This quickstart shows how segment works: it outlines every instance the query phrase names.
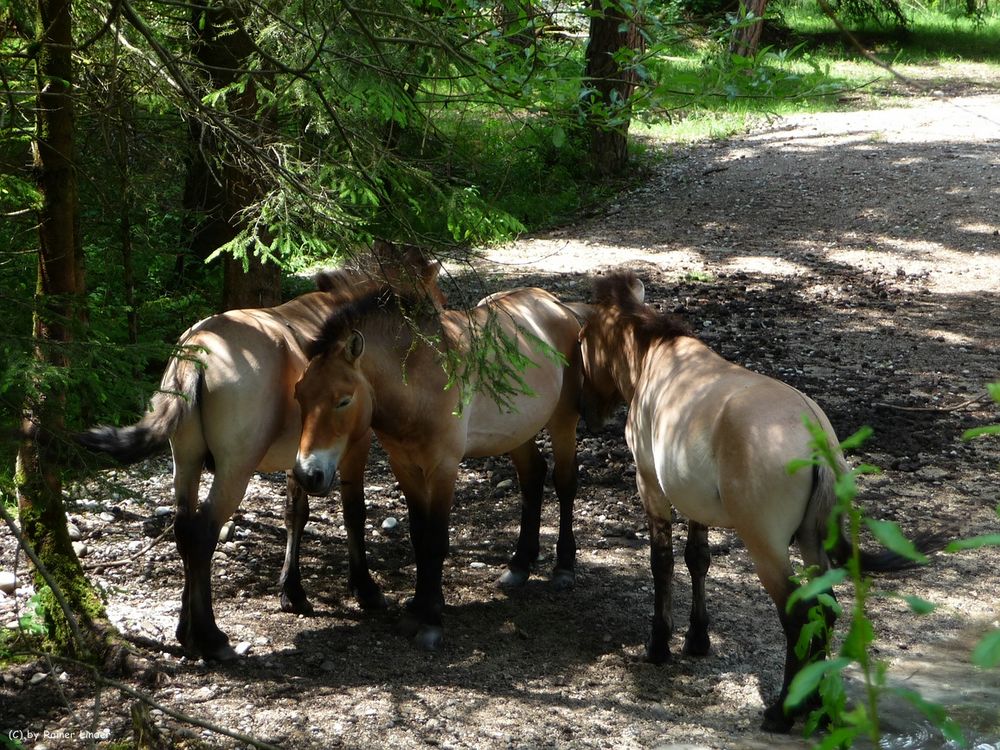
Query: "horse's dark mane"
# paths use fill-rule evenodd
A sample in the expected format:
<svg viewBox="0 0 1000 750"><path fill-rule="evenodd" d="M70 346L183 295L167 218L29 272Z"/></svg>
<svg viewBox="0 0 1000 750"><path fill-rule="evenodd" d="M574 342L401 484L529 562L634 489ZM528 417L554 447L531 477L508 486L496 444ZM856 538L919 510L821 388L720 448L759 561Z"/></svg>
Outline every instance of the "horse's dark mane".
<svg viewBox="0 0 1000 750"><path fill-rule="evenodd" d="M351 330L377 316L392 322L394 327L405 326L404 317L419 316L431 306L426 299L421 299L414 295L401 295L387 285L381 285L367 291L363 291L352 298L348 296L342 297L340 305L325 321L316 339L306 347L306 354L310 359L326 352L337 343L346 339Z"/></svg>
<svg viewBox="0 0 1000 750"><path fill-rule="evenodd" d="M634 327L636 335L648 341L657 339L670 341L679 337L694 335L687 323L675 315L658 311L646 304L636 300L632 291L635 283L639 281L638 276L631 271L619 271L595 278L593 285L593 297L595 305L605 308L616 308L624 319Z"/></svg>

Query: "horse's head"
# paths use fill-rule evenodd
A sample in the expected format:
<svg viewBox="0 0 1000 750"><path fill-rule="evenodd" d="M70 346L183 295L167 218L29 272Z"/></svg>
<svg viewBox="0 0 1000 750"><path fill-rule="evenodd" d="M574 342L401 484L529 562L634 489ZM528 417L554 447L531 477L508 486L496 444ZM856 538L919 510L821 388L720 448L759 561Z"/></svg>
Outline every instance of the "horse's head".
<svg viewBox="0 0 1000 750"><path fill-rule="evenodd" d="M372 398L369 384L361 368L361 358L364 352L364 338L359 331L351 331L345 339L335 342L312 358L295 389L295 397L301 409L302 429L294 470L295 479L309 494L325 494L330 490L341 459L350 445L366 436L370 427L372 412Z"/></svg>

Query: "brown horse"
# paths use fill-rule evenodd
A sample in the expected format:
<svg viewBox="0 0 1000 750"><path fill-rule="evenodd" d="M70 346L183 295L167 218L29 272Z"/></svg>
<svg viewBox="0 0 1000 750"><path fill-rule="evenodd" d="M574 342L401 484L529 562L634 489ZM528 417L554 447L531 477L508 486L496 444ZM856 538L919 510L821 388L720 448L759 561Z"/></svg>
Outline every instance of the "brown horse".
<svg viewBox="0 0 1000 750"><path fill-rule="evenodd" d="M800 602L788 613L785 606L795 587L788 545L796 540L806 565L825 570L831 565L823 543L834 498L832 470L824 468L790 474L786 468L792 460L811 456L811 435L803 423L803 415L821 426L833 447L839 444L828 419L815 402L792 387L726 361L692 336L680 321L644 305L644 285L631 273L619 273L595 280L593 305L571 305L585 321L580 337L585 378L580 409L589 428L599 428L622 401L629 406L625 437L635 458L637 487L648 518L654 586L654 611L646 658L658 664L670 660L672 574L671 505L690 520L685 560L692 576L692 612L683 652L702 656L710 649L704 583L710 560L707 542L707 526L734 528L746 544L761 582L776 605L787 640L785 671L779 698L765 710L763 729L787 732L792 723L783 706L791 679L808 660L823 656L817 641L803 658L795 653L801 631L813 602ZM867 570L894 570L910 566L910 560L891 553L861 555ZM849 551L842 537L832 554L840 559Z"/></svg>
<svg viewBox="0 0 1000 750"><path fill-rule="evenodd" d="M90 450L107 453L123 463L135 462L164 448L169 440L174 466L175 538L184 566L184 584L177 637L184 647L212 660L235 657L226 635L217 627L212 607L210 564L220 529L238 507L253 471L290 470L294 465L302 420L293 390L307 364L306 345L318 337L326 320L340 305L363 291L381 287L364 272L341 271L318 278L321 291L309 293L273 308L232 310L200 321L183 334L146 415L137 424L123 428L101 426L76 435L76 439ZM340 464L341 490L349 553L349 584L363 608L384 606L384 599L366 564L363 542L364 510L363 483L370 436L361 435ZM307 497L289 472L285 516L288 541L280 581L282 610L307 613L312 609L300 580L298 543L309 514ZM439 264L426 262L413 247L398 254L388 243L377 243L375 256L395 287L431 297L436 308L445 302L436 283ZM206 466L215 474L207 500L199 504L200 475Z"/></svg>
<svg viewBox="0 0 1000 750"><path fill-rule="evenodd" d="M522 583L537 556L541 502L547 466L535 443L535 435L544 427L550 434L554 458L554 482L561 509L554 583L565 586L572 582L576 548L572 530L572 507L576 489L576 432L580 380L577 318L554 297L540 289L521 289L491 296L469 311L420 311L392 293L373 293L334 313L311 352L314 356L295 390L302 414L302 434L293 474L308 493L323 494L329 489L335 473L371 428L379 438L406 498L417 571L415 594L407 607L418 645L434 650L442 640L442 566L448 550L448 525L459 464L463 458L510 454L523 494L521 529L516 550L502 584ZM526 393L515 394L506 409L478 388L461 410L459 388L450 388L441 355L468 362L473 340L492 320L524 357L540 342L566 360L563 364L539 352L521 375ZM482 386L474 374L467 388Z"/></svg>

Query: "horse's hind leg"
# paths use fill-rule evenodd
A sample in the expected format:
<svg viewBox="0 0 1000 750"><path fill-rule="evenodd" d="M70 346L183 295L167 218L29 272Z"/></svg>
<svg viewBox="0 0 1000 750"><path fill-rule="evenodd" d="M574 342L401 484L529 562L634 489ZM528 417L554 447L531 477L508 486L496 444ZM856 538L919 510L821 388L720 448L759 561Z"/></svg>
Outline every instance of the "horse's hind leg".
<svg viewBox="0 0 1000 750"><path fill-rule="evenodd" d="M708 627L710 619L707 611L705 589L705 582L711 559L707 535L708 530L705 525L692 521L688 521L688 535L684 556L692 580L692 604L689 628L686 634L683 650L684 655L703 656L709 652L710 642Z"/></svg>
<svg viewBox="0 0 1000 750"><path fill-rule="evenodd" d="M559 531L556 554L556 564L552 574L552 585L559 590L571 588L575 582L575 564L577 548L573 527L573 511L577 487L576 430L578 419L574 404L574 409L569 416L554 420L548 427L551 439L554 459L553 480L559 503Z"/></svg>
<svg viewBox="0 0 1000 750"><path fill-rule="evenodd" d="M819 634L812 639L804 655L800 656L795 652L803 628L809 620L809 610L818 603L814 600L799 600L789 613L786 605L796 585L790 580L793 573L786 549L779 550L768 545L758 546L744 536L749 551L754 561L759 576L775 604L786 639L786 657L781 691L776 701L765 710L762 725L763 731L786 732L791 729L795 715L809 709L809 704L786 713L784 704L791 681L804 665L818 658L824 658L825 634ZM833 614L825 611L828 626L832 624Z"/></svg>
<svg viewBox="0 0 1000 750"><path fill-rule="evenodd" d="M184 564L185 584L181 617L177 632L178 639L185 647L197 651L206 659L227 660L237 657L227 637L217 626L212 605L211 574L211 559L218 542L219 529L232 514L241 500L252 471L242 469L229 471L219 465L207 501L191 513L190 503L179 506L175 524L175 538Z"/></svg>
<svg viewBox="0 0 1000 750"><path fill-rule="evenodd" d="M533 438L509 453L516 470L522 495L521 520L519 535L515 552L508 565L508 569L498 580L498 585L505 588L512 588L524 585L528 579L531 567L538 558L540 547L539 539L541 511L545 477L547 472L547 464Z"/></svg>
<svg viewBox="0 0 1000 750"><path fill-rule="evenodd" d="M302 585L299 559L301 538L310 513L308 495L294 478L289 470L286 474L286 499L284 513L286 532L286 548L284 562L279 580L280 592L280 607L282 611L300 614L313 614L313 608Z"/></svg>
<svg viewBox="0 0 1000 750"><path fill-rule="evenodd" d="M368 567L364 535L366 515L364 493L364 475L371 443L370 431L364 439L354 442L342 459L339 468L343 509L348 548L348 584L360 607L366 610L383 609L388 605L381 589L372 577Z"/></svg>

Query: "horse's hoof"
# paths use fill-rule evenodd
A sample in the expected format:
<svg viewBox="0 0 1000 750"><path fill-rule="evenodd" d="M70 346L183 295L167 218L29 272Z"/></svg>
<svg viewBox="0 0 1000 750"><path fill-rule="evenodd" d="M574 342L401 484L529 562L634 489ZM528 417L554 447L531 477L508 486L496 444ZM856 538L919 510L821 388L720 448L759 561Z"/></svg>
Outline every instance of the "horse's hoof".
<svg viewBox="0 0 1000 750"><path fill-rule="evenodd" d="M424 651L437 651L443 640L443 629L441 626L429 625L422 625L418 629L414 639L415 644Z"/></svg>
<svg viewBox="0 0 1000 750"><path fill-rule="evenodd" d="M564 591L572 589L575 585L575 570L564 568L555 568L550 579L550 585L556 591Z"/></svg>
<svg viewBox="0 0 1000 750"><path fill-rule="evenodd" d="M314 609L308 598L292 598L283 592L280 596L280 609L284 612L301 615L314 615Z"/></svg>
<svg viewBox="0 0 1000 750"><path fill-rule="evenodd" d="M358 592L356 598L359 607L364 611L379 611L388 609L389 605L389 601L380 589L377 588L373 591L364 593Z"/></svg>
<svg viewBox="0 0 1000 750"><path fill-rule="evenodd" d="M521 569L508 568L498 579L496 583L499 588L509 590L523 587L527 582L529 578L529 572Z"/></svg>
<svg viewBox="0 0 1000 750"><path fill-rule="evenodd" d="M761 726L762 731L785 734L789 733L794 723L794 719L785 714L783 708L781 701L766 708Z"/></svg>
<svg viewBox="0 0 1000 750"><path fill-rule="evenodd" d="M672 656L666 643L658 643L648 642L646 648L646 652L645 657L648 662L656 665L660 665L668 663L672 661Z"/></svg>
<svg viewBox="0 0 1000 750"><path fill-rule="evenodd" d="M687 656L698 657L706 656L710 650L710 640L707 633L693 633L689 631L686 635L682 653Z"/></svg>

